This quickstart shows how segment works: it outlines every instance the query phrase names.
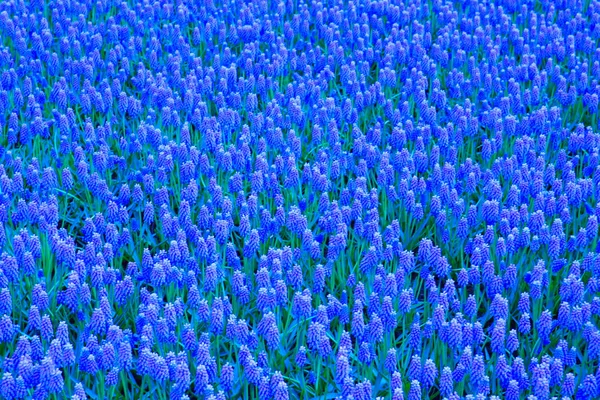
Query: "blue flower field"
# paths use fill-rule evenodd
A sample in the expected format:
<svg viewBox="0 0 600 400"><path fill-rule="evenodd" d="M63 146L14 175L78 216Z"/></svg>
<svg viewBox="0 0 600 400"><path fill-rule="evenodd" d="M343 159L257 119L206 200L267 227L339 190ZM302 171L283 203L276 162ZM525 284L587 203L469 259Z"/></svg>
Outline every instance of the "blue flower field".
<svg viewBox="0 0 600 400"><path fill-rule="evenodd" d="M600 0L0 0L0 399L321 400L600 400Z"/></svg>

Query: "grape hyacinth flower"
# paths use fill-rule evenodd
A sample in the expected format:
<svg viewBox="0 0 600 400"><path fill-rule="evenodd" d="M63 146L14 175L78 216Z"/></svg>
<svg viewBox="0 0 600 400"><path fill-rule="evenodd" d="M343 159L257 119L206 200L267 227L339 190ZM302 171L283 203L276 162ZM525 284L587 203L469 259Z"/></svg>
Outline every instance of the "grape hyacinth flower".
<svg viewBox="0 0 600 400"><path fill-rule="evenodd" d="M0 4L0 338L0 398L138 398L145 392L169 399L242 397L263 399L340 398L550 399L598 397L600 254L600 125L598 117L600 66L600 2L481 2L466 5L449 2L234 2L227 0L111 4L27 1Z"/></svg>

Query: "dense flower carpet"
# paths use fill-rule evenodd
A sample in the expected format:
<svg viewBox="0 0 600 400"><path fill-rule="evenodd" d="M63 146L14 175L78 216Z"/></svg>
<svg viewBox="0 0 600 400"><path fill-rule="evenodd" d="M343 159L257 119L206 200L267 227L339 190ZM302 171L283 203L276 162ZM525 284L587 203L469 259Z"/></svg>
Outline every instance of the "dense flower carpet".
<svg viewBox="0 0 600 400"><path fill-rule="evenodd" d="M600 398L600 118L600 0L280 0L124 0L1 0L0 9L0 399L174 399L533 400Z"/></svg>

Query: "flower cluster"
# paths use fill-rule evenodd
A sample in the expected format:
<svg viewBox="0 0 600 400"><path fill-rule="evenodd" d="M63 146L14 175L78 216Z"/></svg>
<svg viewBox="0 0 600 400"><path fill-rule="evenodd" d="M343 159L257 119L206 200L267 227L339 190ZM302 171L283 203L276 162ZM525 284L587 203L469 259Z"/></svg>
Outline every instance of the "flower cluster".
<svg viewBox="0 0 600 400"><path fill-rule="evenodd" d="M600 0L430 0L280 0L113 1L109 0L7 0L0 5L0 399L243 399L278 400L322 398L352 399L543 400L600 398Z"/></svg>

